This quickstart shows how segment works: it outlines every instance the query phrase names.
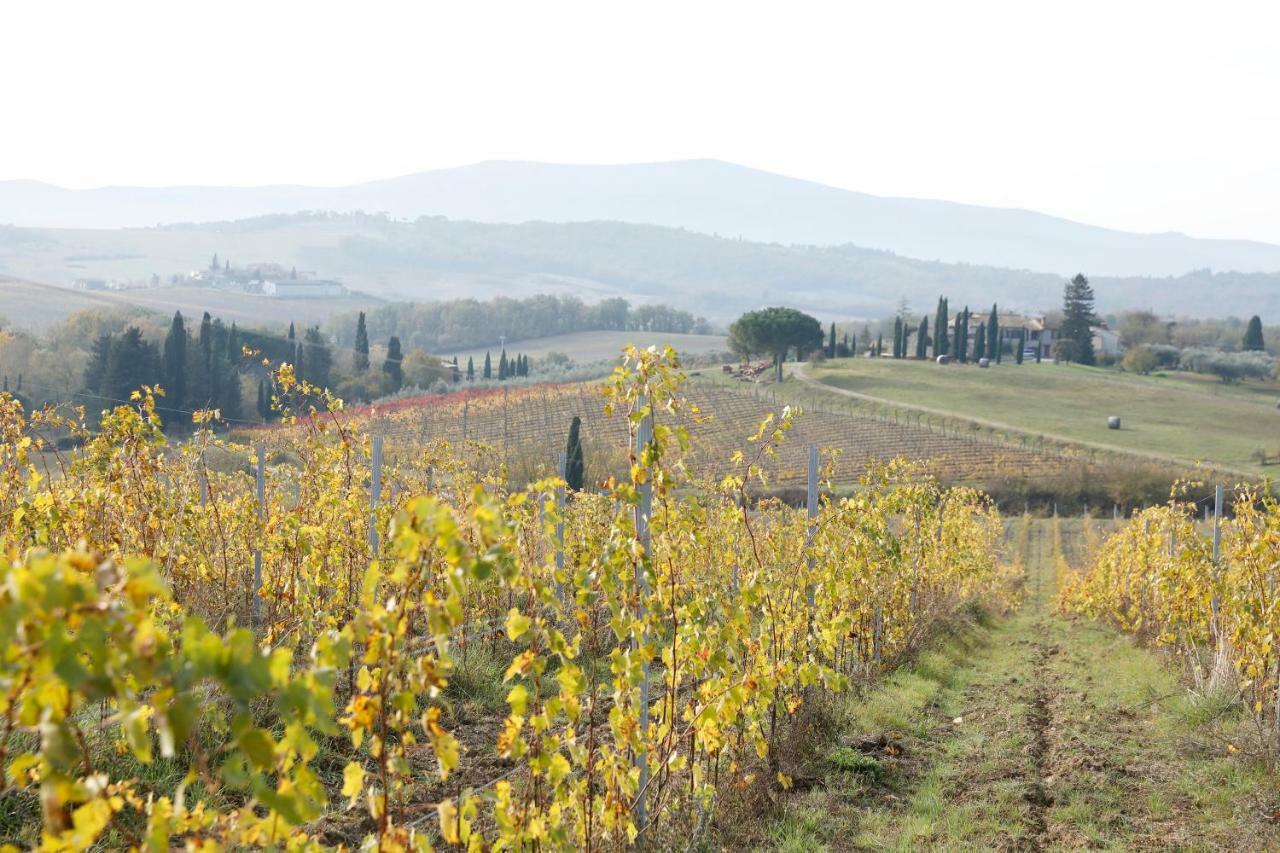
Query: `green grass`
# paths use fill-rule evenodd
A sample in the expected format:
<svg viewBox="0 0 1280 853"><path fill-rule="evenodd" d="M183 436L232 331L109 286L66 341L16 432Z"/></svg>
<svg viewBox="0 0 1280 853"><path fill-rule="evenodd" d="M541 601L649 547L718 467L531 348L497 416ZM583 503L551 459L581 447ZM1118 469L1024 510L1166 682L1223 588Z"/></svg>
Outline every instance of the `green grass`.
<svg viewBox="0 0 1280 853"><path fill-rule="evenodd" d="M1276 408L1280 384L1255 382L1231 386L1203 377L1180 374L1139 376L1114 370L1068 365L1006 363L987 370L962 365L940 366L930 362L859 359L838 359L807 369L808 375L824 385L882 400L988 422L1026 432L1193 462L1204 461L1231 468L1263 472L1254 455L1258 449L1280 450L1280 412ZM1108 430L1106 420L1110 414L1122 417L1122 430Z"/></svg>
<svg viewBox="0 0 1280 853"><path fill-rule="evenodd" d="M1101 624L1066 619L1054 613L1053 552L1049 521L1035 522L1024 559L1030 574L1027 605L1017 614L948 637L863 697L846 697L844 736L883 732L903 740L903 757L884 760L876 776L857 771L863 757L845 747L831 752L826 783L785 799L766 832L772 849L800 850L1175 849L1280 849L1280 828L1262 816L1280 801L1280 783L1261 763L1230 752L1225 744L1246 742L1251 724L1239 704L1191 695L1168 659ZM1065 536L1080 537L1080 524L1065 522Z"/></svg>

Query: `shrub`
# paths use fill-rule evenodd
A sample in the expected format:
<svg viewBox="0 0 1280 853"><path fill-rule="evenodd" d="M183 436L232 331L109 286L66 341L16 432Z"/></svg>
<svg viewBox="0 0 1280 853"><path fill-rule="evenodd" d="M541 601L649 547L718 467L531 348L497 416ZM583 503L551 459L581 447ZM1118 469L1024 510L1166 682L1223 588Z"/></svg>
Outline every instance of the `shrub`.
<svg viewBox="0 0 1280 853"><path fill-rule="evenodd" d="M1149 374L1160 365L1159 357L1147 346L1139 346L1131 349L1126 353L1121 363L1122 368L1127 371L1143 375Z"/></svg>

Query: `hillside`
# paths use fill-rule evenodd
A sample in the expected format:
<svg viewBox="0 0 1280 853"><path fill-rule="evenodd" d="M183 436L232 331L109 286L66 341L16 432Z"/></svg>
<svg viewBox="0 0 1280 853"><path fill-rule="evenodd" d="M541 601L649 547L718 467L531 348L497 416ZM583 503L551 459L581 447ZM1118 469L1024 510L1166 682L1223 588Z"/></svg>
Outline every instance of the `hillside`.
<svg viewBox="0 0 1280 853"><path fill-rule="evenodd" d="M1280 451L1280 385L1273 382L1225 386L1209 377L1180 374L1141 376L1073 365L1004 363L983 371L972 366L941 367L931 362L860 359L838 359L801 373L834 390L992 423L1033 434L1175 458L1189 463L1208 462L1234 469L1265 473L1276 470L1259 466L1255 454L1258 449ZM1122 430L1108 430L1106 420L1110 414L1122 417Z"/></svg>
<svg viewBox="0 0 1280 853"><path fill-rule="evenodd" d="M386 212L396 219L438 216L492 223L614 221L660 225L763 242L831 246L850 243L914 258L1071 274L1083 269L1099 275L1146 276L1178 275L1197 269L1280 272L1280 246L1246 241L1197 239L1179 233L1139 234L1106 229L1025 210L993 208L924 199L882 197L839 189L714 160L693 160L650 164L592 166L518 162L488 162L342 187L114 187L73 191L32 181L0 182L0 223L45 227L112 228L226 220L307 210Z"/></svg>
<svg viewBox="0 0 1280 853"><path fill-rule="evenodd" d="M931 310L939 293L947 293L953 304L998 302L1013 310L1044 310L1060 302L1063 276L984 266L923 261L854 246L795 247L715 237L679 229L614 222L487 224L433 218L403 223L377 216L292 215L205 224L117 230L0 228L0 275L64 285L84 276L143 281L203 267L214 253L238 266L271 261L343 279L349 287L382 298L427 301L460 297L523 296L539 293L573 294L588 300L620 295L633 303L663 302L725 323L744 310L768 304L788 304L830 319L886 317L904 297L916 311ZM1101 311L1157 307L1162 314L1209 315L1280 315L1280 274L1217 274L1201 271L1174 278L1112 278L1092 275Z"/></svg>
<svg viewBox="0 0 1280 853"><path fill-rule="evenodd" d="M190 287L169 287L118 292L88 292L0 276L0 316L6 323L37 331L52 325L73 312L90 308L136 307L156 311L163 317L180 310L188 317L198 317L206 311L227 321L247 325L298 323L304 325L320 323L336 312L372 307L378 300L364 296L336 299L278 300L260 296Z"/></svg>

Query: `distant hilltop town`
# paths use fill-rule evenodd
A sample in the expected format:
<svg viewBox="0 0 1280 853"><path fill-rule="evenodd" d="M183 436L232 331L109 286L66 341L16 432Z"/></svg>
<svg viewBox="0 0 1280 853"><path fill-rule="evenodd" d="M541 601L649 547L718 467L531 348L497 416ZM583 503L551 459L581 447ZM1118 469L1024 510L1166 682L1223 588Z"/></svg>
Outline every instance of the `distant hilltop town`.
<svg viewBox="0 0 1280 853"><path fill-rule="evenodd" d="M187 279L190 284L224 290L233 290L248 293L258 293L275 298L343 297L347 295L347 288L340 281L319 278L315 271L300 271L293 267L287 269L279 264L267 262L235 267L227 260L220 262L216 253L207 268L189 273Z"/></svg>
<svg viewBox="0 0 1280 853"><path fill-rule="evenodd" d="M183 284L211 289L263 295L277 299L345 297L350 293L339 280L320 278L316 272L269 262L256 263L237 267L215 254L207 267L171 277L170 283L174 285ZM161 286L159 276L152 276L150 283L117 281L113 279L87 278L77 279L74 284L75 289L90 291L112 291Z"/></svg>

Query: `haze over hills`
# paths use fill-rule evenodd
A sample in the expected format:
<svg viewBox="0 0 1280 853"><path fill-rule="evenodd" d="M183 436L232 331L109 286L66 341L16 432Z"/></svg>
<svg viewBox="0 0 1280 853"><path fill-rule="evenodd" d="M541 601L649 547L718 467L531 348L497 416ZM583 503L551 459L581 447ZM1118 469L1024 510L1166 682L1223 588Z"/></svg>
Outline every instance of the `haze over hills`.
<svg viewBox="0 0 1280 853"><path fill-rule="evenodd" d="M679 229L614 222L487 224L432 218L407 223L369 215L294 214L238 221L139 229L96 230L0 228L0 273L31 281L68 285L81 276L145 282L155 275L163 281L206 265L214 254L242 268L269 261L342 279L348 286L376 298L420 301L554 293L575 295L588 301L619 295L634 303L663 302L724 323L744 310L772 304L787 304L829 319L877 319L893 313L902 298L916 312L931 311L939 294L947 293L954 307L998 303L1010 310L1039 311L1059 306L1065 276L914 259L854 246L787 246L716 237ZM1280 316L1280 274L1198 272L1174 278L1091 276L1102 312L1151 307L1163 314L1202 316ZM121 292L119 298L152 303L172 295L162 289ZM23 296L0 300L0 313L14 320L26 316ZM184 288L184 299L232 299L231 292ZM246 312L261 312L265 301L284 311L289 303L258 296L241 308ZM13 289L0 281L0 298Z"/></svg>
<svg viewBox="0 0 1280 853"><path fill-rule="evenodd" d="M758 242L822 246L854 245L923 260L937 260L1068 275L1082 270L1092 275L1177 276L1193 270L1280 272L1280 246L1250 241L1199 239L1176 233L1139 234L1096 227L1026 210L992 208L932 200L882 197L839 189L710 159L648 164L593 166L494 161L342 187L265 186L249 188L203 187L64 189L32 181L0 182L0 222L36 227L97 228L139 227L182 222L211 222L306 210L386 212L395 219L433 216L488 223L613 221L664 226Z"/></svg>

